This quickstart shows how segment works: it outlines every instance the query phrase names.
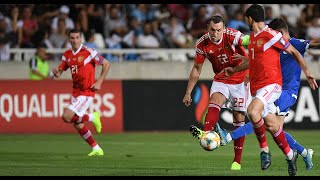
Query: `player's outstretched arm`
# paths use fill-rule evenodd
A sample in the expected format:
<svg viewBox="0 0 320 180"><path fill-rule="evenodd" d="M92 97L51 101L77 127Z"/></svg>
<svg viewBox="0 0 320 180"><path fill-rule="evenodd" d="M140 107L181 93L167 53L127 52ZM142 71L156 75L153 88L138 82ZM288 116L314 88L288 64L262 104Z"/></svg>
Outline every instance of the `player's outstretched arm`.
<svg viewBox="0 0 320 180"><path fill-rule="evenodd" d="M191 93L195 85L199 79L201 73L202 65L204 64L199 64L195 62L190 73L189 78L188 85L183 99L183 103L187 106L190 106L192 102L191 95Z"/></svg>
<svg viewBox="0 0 320 180"><path fill-rule="evenodd" d="M309 70L302 56L299 51L290 44L290 46L286 49L286 53L287 52L294 56L295 60L297 61L305 75L311 88L314 90L319 87L318 86L318 85L315 79L315 78Z"/></svg>
<svg viewBox="0 0 320 180"><path fill-rule="evenodd" d="M97 81L93 84L92 84L90 88L94 91L97 91L101 89L101 86L103 82L109 71L110 67L110 62L108 60L104 59L101 64L102 66L102 68L100 76Z"/></svg>
<svg viewBox="0 0 320 180"><path fill-rule="evenodd" d="M55 68L51 71L53 75L55 78L59 78L61 75L63 71L63 70L58 67Z"/></svg>

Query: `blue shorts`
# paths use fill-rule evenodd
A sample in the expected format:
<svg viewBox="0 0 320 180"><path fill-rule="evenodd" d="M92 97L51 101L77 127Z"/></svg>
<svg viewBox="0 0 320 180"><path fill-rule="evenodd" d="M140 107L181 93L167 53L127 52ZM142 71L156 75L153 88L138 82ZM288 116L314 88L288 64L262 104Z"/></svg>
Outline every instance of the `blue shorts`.
<svg viewBox="0 0 320 180"><path fill-rule="evenodd" d="M282 116L287 116L289 113L291 106L294 105L297 100L297 95L293 94L291 91L287 90L283 90L280 97L274 102L277 108L276 114Z"/></svg>

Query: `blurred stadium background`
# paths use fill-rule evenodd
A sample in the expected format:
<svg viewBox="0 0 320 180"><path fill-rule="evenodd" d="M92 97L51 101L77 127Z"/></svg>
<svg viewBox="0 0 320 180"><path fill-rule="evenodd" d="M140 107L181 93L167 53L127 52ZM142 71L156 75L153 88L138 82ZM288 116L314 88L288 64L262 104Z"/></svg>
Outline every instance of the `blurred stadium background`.
<svg viewBox="0 0 320 180"><path fill-rule="evenodd" d="M258 147L254 136L248 136L248 143L244 152L243 169L236 173L229 170L233 156L232 145L219 149L211 154L202 150L196 142L189 134L188 129L192 123L201 127L207 101L207 96L213 76L210 63L206 62L199 81L193 93L194 104L188 108L183 105L182 100L187 83L195 52L193 48L196 40L206 31L206 19L212 15L220 13L226 20L226 25L240 30L245 33L250 33L243 21L243 13L250 4L108 4L102 5L86 4L3 4L0 7L0 166L0 175L232 175L287 175L286 165L280 151L274 145L273 164L269 172L262 172L258 167L259 161L257 153ZM111 68L101 91L96 95L94 104L89 110L102 112L103 133L95 136L106 150L106 156L99 160L86 158L88 147L78 136L73 128L62 121L60 117L70 98L71 90L70 72L65 72L59 80L29 81L29 61L33 57L38 45L46 44L50 69L60 64L61 53L70 46L67 41L66 31L73 26L83 31L84 42L87 46L95 48L111 62ZM302 83L298 100L285 123L285 128L302 144L315 150L314 170L310 172L305 171L303 161L299 158L298 175L319 175L319 155L320 121L319 112L320 90L312 91L302 74ZM292 35L298 38L320 40L320 4L264 4L266 12L266 21L281 16L287 20ZM307 52L305 59L320 85L320 50L316 47ZM230 112L226 110L221 113L220 124L228 130L232 129Z"/></svg>

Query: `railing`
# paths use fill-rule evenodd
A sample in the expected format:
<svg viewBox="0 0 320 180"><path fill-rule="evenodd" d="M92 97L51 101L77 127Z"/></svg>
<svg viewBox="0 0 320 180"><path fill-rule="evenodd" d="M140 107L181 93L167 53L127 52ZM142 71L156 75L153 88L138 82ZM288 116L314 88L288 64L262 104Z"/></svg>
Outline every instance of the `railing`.
<svg viewBox="0 0 320 180"><path fill-rule="evenodd" d="M189 49L98 49L97 51L101 54L109 54L118 55L119 59L119 62L124 61L124 55L127 54L131 53L138 54L150 53L158 55L164 58L169 61L173 61L178 60L179 56L176 55L178 55L189 54L187 55L194 56L195 54L195 50L191 48ZM31 56L33 56L36 51L36 49L24 48L10 48L10 53L14 54L14 60L17 61L24 61L29 60ZM67 49L53 48L51 49L47 49L47 53L60 55Z"/></svg>
<svg viewBox="0 0 320 180"><path fill-rule="evenodd" d="M120 62L124 61L124 55L129 53L140 54L149 53L156 54L160 56L164 59L168 61L183 61L187 60L182 58L184 57L178 55L188 55L192 58L195 54L195 49L191 48L187 49L100 49L97 51L101 54L111 54L118 55L119 59L118 61ZM23 48L11 48L10 51L11 54L14 54L14 61L28 61L34 54L36 50L37 49ZM59 55L60 53L60 55L67 49L54 48L52 49L47 49L47 53ZM320 49L309 49L309 50L306 55L307 56L311 55L316 56L314 55L320 56Z"/></svg>

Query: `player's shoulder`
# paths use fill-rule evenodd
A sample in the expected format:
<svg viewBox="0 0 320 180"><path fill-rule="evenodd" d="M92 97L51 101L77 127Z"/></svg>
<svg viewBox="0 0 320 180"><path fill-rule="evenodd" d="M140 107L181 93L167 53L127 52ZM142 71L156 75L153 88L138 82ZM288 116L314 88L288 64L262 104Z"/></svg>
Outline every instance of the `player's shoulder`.
<svg viewBox="0 0 320 180"><path fill-rule="evenodd" d="M228 35L235 36L239 33L241 33L239 30L231 28L225 28L224 33L224 34Z"/></svg>
<svg viewBox="0 0 320 180"><path fill-rule="evenodd" d="M82 45L82 50L87 51L91 54L94 53L96 53L96 50L85 45Z"/></svg>
<svg viewBox="0 0 320 180"><path fill-rule="evenodd" d="M280 33L281 34L280 32L269 27L267 27L263 29L261 33L265 33L263 34L271 36L273 37L276 36Z"/></svg>
<svg viewBox="0 0 320 180"><path fill-rule="evenodd" d="M303 45L308 44L310 43L310 40L301 39L293 37L289 40L291 44L305 44Z"/></svg>
<svg viewBox="0 0 320 180"><path fill-rule="evenodd" d="M73 49L69 48L68 49L64 51L63 56L68 56L72 54L72 50Z"/></svg>
<svg viewBox="0 0 320 180"><path fill-rule="evenodd" d="M208 40L210 40L209 37L209 33L208 32L204 34L197 40L196 45L196 47L205 45Z"/></svg>

